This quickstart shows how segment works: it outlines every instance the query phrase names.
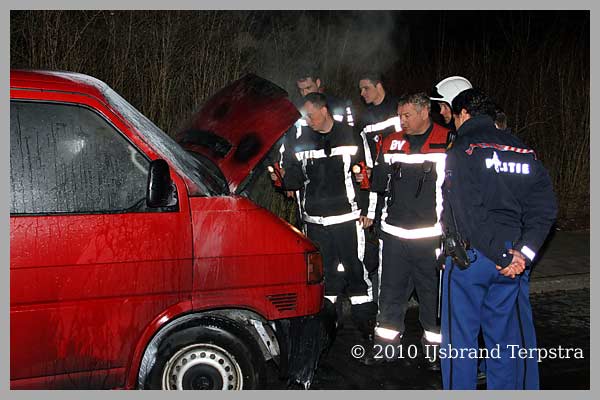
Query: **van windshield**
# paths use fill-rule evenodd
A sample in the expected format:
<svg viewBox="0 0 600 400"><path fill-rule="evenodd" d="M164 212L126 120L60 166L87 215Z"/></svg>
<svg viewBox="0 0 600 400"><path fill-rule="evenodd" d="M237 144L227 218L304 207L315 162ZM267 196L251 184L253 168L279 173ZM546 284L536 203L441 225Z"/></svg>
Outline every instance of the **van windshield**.
<svg viewBox="0 0 600 400"><path fill-rule="evenodd" d="M225 177L218 167L210 160L201 156L194 156L189 153L139 111L108 86L103 86L102 90L110 105L115 109L137 129L139 133L152 148L173 166L186 182L190 196L207 196L229 194L229 189Z"/></svg>

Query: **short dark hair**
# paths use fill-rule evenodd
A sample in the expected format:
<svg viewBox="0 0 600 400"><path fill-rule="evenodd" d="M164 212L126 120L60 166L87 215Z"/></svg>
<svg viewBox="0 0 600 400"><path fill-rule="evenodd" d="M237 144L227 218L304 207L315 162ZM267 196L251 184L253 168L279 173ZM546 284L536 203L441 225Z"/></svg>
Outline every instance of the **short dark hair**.
<svg viewBox="0 0 600 400"><path fill-rule="evenodd" d="M304 103L309 102L313 104L314 106L319 107L326 107L329 113L331 114L329 107L329 106L326 95L322 93L317 92L313 92L308 94L304 97Z"/></svg>
<svg viewBox="0 0 600 400"><path fill-rule="evenodd" d="M383 78L381 73L374 71L363 71L359 76L359 81L362 80L368 80L372 82L374 86L378 83L380 83L383 87Z"/></svg>
<svg viewBox="0 0 600 400"><path fill-rule="evenodd" d="M311 79L316 82L317 79L321 79L320 76L319 68L317 64L312 62L305 62L300 65L296 73L296 81L302 81L307 79Z"/></svg>
<svg viewBox="0 0 600 400"><path fill-rule="evenodd" d="M460 114L461 110L464 109L472 116L483 115L496 116L496 105L484 92L476 88L471 89L468 89L461 92L454 98L451 105L454 114L456 115Z"/></svg>
<svg viewBox="0 0 600 400"><path fill-rule="evenodd" d="M506 129L507 127L507 116L501 107L496 104L495 107L495 115L493 116L496 126L500 129Z"/></svg>
<svg viewBox="0 0 600 400"><path fill-rule="evenodd" d="M424 108L431 109L431 101L428 95L423 92L413 94L401 96L398 101L398 106L402 106L409 103L414 105L419 111Z"/></svg>

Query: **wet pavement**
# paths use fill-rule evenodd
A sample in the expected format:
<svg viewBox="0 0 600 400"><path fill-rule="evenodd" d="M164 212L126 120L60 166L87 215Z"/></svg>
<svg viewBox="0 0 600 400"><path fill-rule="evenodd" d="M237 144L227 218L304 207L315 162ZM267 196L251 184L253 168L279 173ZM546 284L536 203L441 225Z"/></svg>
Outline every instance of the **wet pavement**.
<svg viewBox="0 0 600 400"><path fill-rule="evenodd" d="M555 359L547 358L540 363L540 385L542 389L590 389L590 302L590 292L588 287L574 290L546 291L531 295L539 348L581 348L584 359L576 359L571 353L571 358ZM419 357L411 360L409 364L399 361L382 365L366 366L359 363L351 354L352 347L361 343L360 335L349 320L344 320L344 327L339 333L331 349L322 359L311 388L315 390L324 389L350 390L354 389L385 390L395 390L418 389L424 390L441 389L441 376L439 372L427 371L419 362ZM407 316L407 331L403 340L403 349L420 349L419 342L421 332L418 323L418 308L410 307Z"/></svg>
<svg viewBox="0 0 600 400"><path fill-rule="evenodd" d="M550 236L541 250L531 275L531 299L539 349L581 349L583 359L576 359L571 352L571 358L544 359L539 365L541 389L590 389L590 232L573 232L555 231ZM353 346L362 344L360 335L347 317L342 328L329 352L322 358L311 387L312 390L434 390L441 389L441 374L429 371L420 363L420 356L405 363L399 361L382 365L364 366L350 354ZM411 300L406 319L407 330L403 340L403 350L420 350L419 344L421 332L418 321L418 311L416 302ZM480 381L479 389L485 389L485 381ZM285 388L279 384L273 384L271 388Z"/></svg>
<svg viewBox="0 0 600 400"><path fill-rule="evenodd" d="M590 232L572 232L556 231L551 233L540 253L531 275L531 298L539 348L552 349L580 348L585 358L564 358L546 359L540 363L540 388L545 389L590 389ZM349 320L345 322L345 328L338 335L332 347L322 361L316 373L311 389L441 389L441 373L427 371L419 362L419 358L411 360L409 365L397 362L365 367L352 357L351 350L354 345L361 344L360 336ZM419 350L420 331L416 304L412 299L406 321L407 330L402 347L407 350L411 347ZM486 388L483 381L479 388Z"/></svg>

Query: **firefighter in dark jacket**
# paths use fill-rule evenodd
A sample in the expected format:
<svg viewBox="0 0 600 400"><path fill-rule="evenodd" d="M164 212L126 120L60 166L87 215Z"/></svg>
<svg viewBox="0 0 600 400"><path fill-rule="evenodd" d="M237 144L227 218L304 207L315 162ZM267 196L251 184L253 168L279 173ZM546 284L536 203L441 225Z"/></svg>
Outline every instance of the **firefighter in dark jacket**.
<svg viewBox="0 0 600 400"><path fill-rule="evenodd" d="M311 65L304 65L302 70L298 75L296 82L298 93L301 97L300 104L296 105L300 109L304 103L304 98L311 93L324 93L332 116L335 121L354 126L354 116L351 101L342 99L325 92L322 82L315 67ZM295 142L301 138L303 132L311 130L305 118L301 117L295 123L286 133L280 141L278 163L278 167L285 168L284 164L285 160L290 158L290 153L295 146ZM295 198L297 203L297 214L301 220L302 210L302 194L300 190L298 191L286 191L286 196L290 198ZM296 221L297 226L302 230L303 226L301 221Z"/></svg>
<svg viewBox="0 0 600 400"><path fill-rule="evenodd" d="M418 93L401 99L398 106L403 131L394 133L385 138L374 169L371 190L384 193L385 200L381 218L380 261L380 289L378 305L379 309L375 331L375 344L382 346L381 356L396 359L400 355L386 352L384 348L397 349L405 329L404 321L409 299L415 287L419 303L419 319L424 332L422 339L424 359L428 368L439 369L433 353L441 341L440 329L437 320L439 267L437 260L439 253L441 230L440 220L442 208L441 187L444 179L445 155L448 130L432 122L429 116L430 100L426 93ZM378 361L375 353L370 359L364 360L368 364ZM430 351L428 355L426 351L428 345Z"/></svg>
<svg viewBox="0 0 600 400"><path fill-rule="evenodd" d="M366 105L366 109L359 119L359 131L363 137L367 140L373 157L376 157L382 141L387 135L401 130L400 121L397 112L398 99L387 92L383 85L382 79L381 75L375 72L366 72L360 75L359 84L360 94Z"/></svg>
<svg viewBox="0 0 600 400"><path fill-rule="evenodd" d="M284 161L285 168L281 171L283 185L286 190L302 190L302 207L307 236L317 244L322 255L325 275L325 297L335 303L338 296L345 295L350 299L352 318L358 328L367 340L372 334L376 309L373 302L372 285L363 263L365 242L363 229L371 226L374 215L367 215L369 196L369 190L361 190L351 169L365 161L365 149L363 143L357 137L350 126L334 121L328 108L325 95L318 93L311 93L306 96L303 108L306 120L311 129L296 140L293 150L293 158ZM341 263L343 270L337 269Z"/></svg>
<svg viewBox="0 0 600 400"><path fill-rule="evenodd" d="M481 326L486 345L487 389L534 389L539 388L535 333L532 322L530 299L522 293L528 292L530 267L555 220L557 207L550 177L533 150L512 134L497 129L490 115L494 114L493 104L487 96L477 89L468 89L456 96L452 105L458 137L447 155L446 180L444 184L444 229L447 257L443 281L442 344L440 351L444 389L476 389L477 358L457 356L457 351L477 349L477 335ZM519 349L533 349L533 357L515 357Z"/></svg>
<svg viewBox="0 0 600 400"><path fill-rule="evenodd" d="M358 121L357 132L359 132L362 139L369 146L371 157L366 158L367 168L372 169L376 158L384 138L390 134L401 130L400 121L397 113L398 99L392 95L385 89L381 74L370 71L362 73L359 77L359 84L360 94L366 105L366 110L361 115ZM383 197L372 191L370 203L374 208L368 211L375 213L376 218L372 227L366 231L366 246L365 263L375 288L375 298L377 301L379 278L378 274L379 258L379 250L377 230L379 225L379 216L383 207Z"/></svg>
<svg viewBox="0 0 600 400"><path fill-rule="evenodd" d="M352 109L352 104L350 100L338 98L330 93L326 92L321 79L318 75L315 69L311 69L309 68L297 78L296 85L299 93L302 98L302 102L306 95L316 92L325 94L332 117L336 121L346 123L351 126L354 126L354 117Z"/></svg>

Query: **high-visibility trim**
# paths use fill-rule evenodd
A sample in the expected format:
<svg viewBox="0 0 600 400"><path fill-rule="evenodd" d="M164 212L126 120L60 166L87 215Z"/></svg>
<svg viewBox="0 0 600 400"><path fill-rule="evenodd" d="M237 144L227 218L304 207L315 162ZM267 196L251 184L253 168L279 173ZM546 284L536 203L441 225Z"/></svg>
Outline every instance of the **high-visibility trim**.
<svg viewBox="0 0 600 400"><path fill-rule="evenodd" d="M405 229L391 225L382 220L381 225L381 229L385 232L397 237L405 239L416 239L433 237L438 236L442 234L442 230L441 226L439 222L433 226L424 228L410 229Z"/></svg>
<svg viewBox="0 0 600 400"><path fill-rule="evenodd" d="M331 116L333 117L333 119L338 122L342 122L344 120L344 116L343 115L335 114Z"/></svg>
<svg viewBox="0 0 600 400"><path fill-rule="evenodd" d="M373 287L372 282L369 278L369 275L365 265L364 266L365 244L366 242L364 230L358 221L355 224L357 236L357 256L361 263L363 270L363 279L367 285L367 296L368 300L363 302L373 301ZM355 304L363 304L361 303L352 303Z"/></svg>
<svg viewBox="0 0 600 400"><path fill-rule="evenodd" d="M360 135L361 136L363 143L364 150L365 156L365 163L369 168L373 168L373 158L370 149L366 136L362 131Z"/></svg>
<svg viewBox="0 0 600 400"><path fill-rule="evenodd" d="M387 215L388 200L389 196L385 196L383 204L384 204L381 213L381 223L385 222L387 218L388 214Z"/></svg>
<svg viewBox="0 0 600 400"><path fill-rule="evenodd" d="M362 304L373 301L372 300L372 296L365 295L363 296L350 296L350 301L352 305Z"/></svg>
<svg viewBox="0 0 600 400"><path fill-rule="evenodd" d="M344 165L344 182L348 201L351 207L351 211L354 212L358 209L358 205L356 201L356 194L353 182L353 178L351 172L350 174L352 160L350 155L344 154L342 157Z"/></svg>
<svg viewBox="0 0 600 400"><path fill-rule="evenodd" d="M390 329L379 327L375 327L374 331L375 335L389 341L395 340L398 336L402 337L399 331L397 331Z"/></svg>
<svg viewBox="0 0 600 400"><path fill-rule="evenodd" d="M470 156L475 148L492 148L501 151L506 151L515 152L521 154L532 154L535 160L537 157L535 151L531 149L522 148L518 148L513 146L496 144L497 143L471 143L469 147L465 152Z"/></svg>
<svg viewBox="0 0 600 400"><path fill-rule="evenodd" d="M382 239L379 239L379 247L378 256L379 260L378 269L378 277L379 281L378 288L378 295L377 299L378 311L381 310L379 303L379 302L381 298L380 292L381 294L381 288L382 268L382 264L383 256L382 258L384 244Z"/></svg>
<svg viewBox="0 0 600 400"><path fill-rule="evenodd" d="M444 153L419 153L415 154L395 153L388 153L384 155L384 159L386 163L392 164L396 162L400 162L410 164L419 164L423 163L427 161L438 163L443 163L445 166L446 154Z"/></svg>
<svg viewBox="0 0 600 400"><path fill-rule="evenodd" d="M302 212L302 216L304 216L306 208L305 206L306 200L307 186L308 186L310 182L310 178L308 177L306 169L307 165L307 159L302 159L301 162L303 173L305 177L303 194L302 203L300 209L301 214Z"/></svg>
<svg viewBox="0 0 600 400"><path fill-rule="evenodd" d="M353 126L354 126L354 121L351 109L350 107L346 107L346 118L348 125Z"/></svg>
<svg viewBox="0 0 600 400"><path fill-rule="evenodd" d="M339 263L337 267L337 271L340 272L344 272L345 270L345 269L342 263Z"/></svg>
<svg viewBox="0 0 600 400"><path fill-rule="evenodd" d="M361 211L357 210L350 213L341 215L325 217L319 216L311 216L305 213L303 214L303 218L305 222L313 223L325 226L337 224L354 220L358 219L360 217Z"/></svg>
<svg viewBox="0 0 600 400"><path fill-rule="evenodd" d="M369 145L365 134L362 131L360 135L363 141L363 145L365 154L365 163L369 168L373 168L374 164L373 159ZM377 202L377 192L369 192L369 201L367 213L367 217L370 219L375 219L375 214Z"/></svg>
<svg viewBox="0 0 600 400"><path fill-rule="evenodd" d="M303 213L303 199L301 199L301 192L300 190L296 190L295 192L295 196L298 207L299 212L300 210L300 215L304 214ZM303 224L301 224L303 233L306 235L306 226Z"/></svg>
<svg viewBox="0 0 600 400"><path fill-rule="evenodd" d="M426 341L430 343L432 343L441 344L442 340L442 334L424 330L424 336Z"/></svg>
<svg viewBox="0 0 600 400"><path fill-rule="evenodd" d="M303 127L307 127L308 125L307 121L303 118L299 118L295 123L296 131L296 139L300 138L300 137L302 134L302 129Z"/></svg>
<svg viewBox="0 0 600 400"><path fill-rule="evenodd" d="M437 259L437 257L438 259L441 254L441 250L440 248L436 248L435 251L436 260Z"/></svg>
<svg viewBox="0 0 600 400"><path fill-rule="evenodd" d="M435 163L436 175L437 175L435 185L435 205L437 225L439 225L439 223L443 209L442 186L445 178L445 171L446 153L429 153L407 154L395 153L393 154L384 154L384 159L386 163L392 164L395 162L400 162L410 164L421 164L428 161ZM385 207L382 213L382 229L387 216L387 201L390 196L386 196ZM433 234L430 236L423 236L428 237L436 236L439 234ZM397 236L410 239L415 237L411 237Z"/></svg>
<svg viewBox="0 0 600 400"><path fill-rule="evenodd" d="M284 159L285 146L284 143L282 143L279 149L280 157L280 162L279 160L280 166L281 167L285 166L284 165L283 161Z"/></svg>
<svg viewBox="0 0 600 400"><path fill-rule="evenodd" d="M437 222L441 221L441 217L443 209L443 203L442 186L444 182L445 178L445 168L446 154L441 154L444 156L442 161L436 162L436 173L437 177L435 186L436 208L436 212Z"/></svg>
<svg viewBox="0 0 600 400"><path fill-rule="evenodd" d="M375 219L375 215L377 203L377 199L378 197L376 192L369 192L369 203L367 213L367 218L374 220Z"/></svg>
<svg viewBox="0 0 600 400"><path fill-rule="evenodd" d="M391 126L393 126L396 132L401 132L401 127L399 115L388 119L374 124L366 125L362 131L366 133L378 132L383 130Z"/></svg>
<svg viewBox="0 0 600 400"><path fill-rule="evenodd" d="M316 159L328 157L326 156L324 148L319 150L310 150L298 152L294 153L299 161L309 159ZM339 147L332 148L330 156L356 155L358 148L357 146L337 146Z"/></svg>
<svg viewBox="0 0 600 400"><path fill-rule="evenodd" d="M329 300L333 303L335 304L336 300L337 300L337 296L324 296L324 298Z"/></svg>
<svg viewBox="0 0 600 400"><path fill-rule="evenodd" d="M520 251L521 253L527 257L532 262L536 255L536 253L526 246L523 246Z"/></svg>

